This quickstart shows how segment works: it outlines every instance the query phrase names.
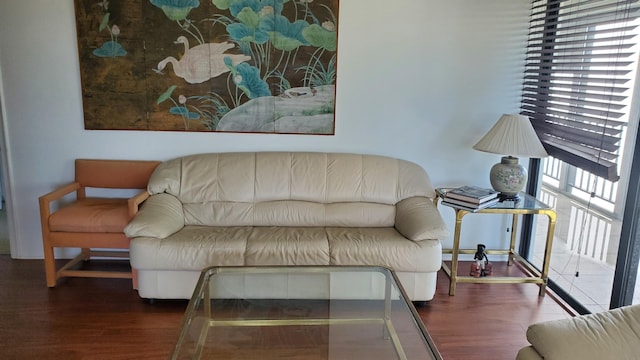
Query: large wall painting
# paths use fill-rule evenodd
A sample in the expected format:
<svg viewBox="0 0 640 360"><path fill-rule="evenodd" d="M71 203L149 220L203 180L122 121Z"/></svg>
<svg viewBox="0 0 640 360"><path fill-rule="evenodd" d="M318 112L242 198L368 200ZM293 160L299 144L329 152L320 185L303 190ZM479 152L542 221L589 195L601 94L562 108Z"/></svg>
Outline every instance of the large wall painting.
<svg viewBox="0 0 640 360"><path fill-rule="evenodd" d="M85 129L239 132L294 134L334 134L337 34L339 0L75 0L78 43L83 96Z"/></svg>

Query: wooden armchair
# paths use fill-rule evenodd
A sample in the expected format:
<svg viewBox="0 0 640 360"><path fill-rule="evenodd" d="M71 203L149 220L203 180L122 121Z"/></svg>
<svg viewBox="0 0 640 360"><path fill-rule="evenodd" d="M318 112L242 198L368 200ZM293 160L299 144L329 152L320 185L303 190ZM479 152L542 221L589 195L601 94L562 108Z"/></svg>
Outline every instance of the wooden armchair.
<svg viewBox="0 0 640 360"><path fill-rule="evenodd" d="M39 198L43 241L46 282L48 287L55 287L57 280L62 277L132 278L131 272L115 271L80 270L73 267L82 260L86 261L95 256L114 258L128 258L129 240L122 231L137 211L139 206L148 196L146 189L149 178L159 162L157 161L77 159L75 163L75 182L59 188ZM86 188L105 189L145 189L131 198L87 197ZM81 248L81 253L56 270L54 248Z"/></svg>

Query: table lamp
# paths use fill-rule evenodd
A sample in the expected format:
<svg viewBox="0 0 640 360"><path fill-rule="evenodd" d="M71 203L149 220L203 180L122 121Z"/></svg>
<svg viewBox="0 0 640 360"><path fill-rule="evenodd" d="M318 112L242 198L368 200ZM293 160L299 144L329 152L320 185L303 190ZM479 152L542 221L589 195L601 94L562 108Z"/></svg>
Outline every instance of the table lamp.
<svg viewBox="0 0 640 360"><path fill-rule="evenodd" d="M501 162L494 165L490 172L490 182L494 190L500 192L499 196L501 200L517 201L519 192L524 188L527 180L527 170L523 165L519 164L517 156L522 156L532 158L540 158L548 155L537 135L528 117L516 114L503 114L490 131L474 145L473 149L485 152L508 155L501 158Z"/></svg>

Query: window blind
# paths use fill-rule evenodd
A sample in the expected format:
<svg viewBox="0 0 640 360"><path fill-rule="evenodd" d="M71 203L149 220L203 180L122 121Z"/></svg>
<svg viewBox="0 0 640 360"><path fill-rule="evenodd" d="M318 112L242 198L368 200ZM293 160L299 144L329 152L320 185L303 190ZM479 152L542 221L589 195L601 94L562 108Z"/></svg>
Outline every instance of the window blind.
<svg viewBox="0 0 640 360"><path fill-rule="evenodd" d="M640 5L638 0L532 0L521 110L521 114L529 117L546 150L551 156L611 181L618 181L617 157L623 131L627 123L629 103L638 55L636 49Z"/></svg>

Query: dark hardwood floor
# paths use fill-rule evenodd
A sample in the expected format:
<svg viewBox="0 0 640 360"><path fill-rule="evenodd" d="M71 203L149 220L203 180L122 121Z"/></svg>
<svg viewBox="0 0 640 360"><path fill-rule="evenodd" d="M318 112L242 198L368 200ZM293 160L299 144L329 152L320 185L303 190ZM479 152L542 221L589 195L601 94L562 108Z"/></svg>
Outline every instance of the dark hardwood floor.
<svg viewBox="0 0 640 360"><path fill-rule="evenodd" d="M0 256L0 359L167 359L176 339L187 301L159 301L153 304L142 301L131 287L130 281L119 279L70 278L61 280L55 289L46 288L42 260L13 260L6 256ZM444 358L448 360L461 359L493 360L514 359L518 350L527 344L525 332L528 325L535 322L570 317L569 313L550 296L537 297L538 287L533 284L458 284L456 296L448 296L448 280L441 270L439 275L437 292L434 299L417 310ZM502 264L494 264L495 274L522 274L517 267L507 267Z"/></svg>

